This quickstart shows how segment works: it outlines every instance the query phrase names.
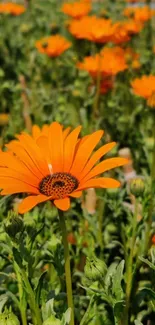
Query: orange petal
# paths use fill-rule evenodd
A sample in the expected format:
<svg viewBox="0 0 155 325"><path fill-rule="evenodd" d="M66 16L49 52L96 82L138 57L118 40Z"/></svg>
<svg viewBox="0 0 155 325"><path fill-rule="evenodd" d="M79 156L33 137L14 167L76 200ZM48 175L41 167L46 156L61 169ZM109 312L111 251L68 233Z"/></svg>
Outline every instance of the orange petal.
<svg viewBox="0 0 155 325"><path fill-rule="evenodd" d="M13 179L9 178L5 179L0 177L0 188L4 189L0 192L1 195L5 195L19 193L26 193L39 194L39 190L36 188L32 186L19 181L14 181Z"/></svg>
<svg viewBox="0 0 155 325"><path fill-rule="evenodd" d="M75 149L77 141L77 139L81 129L81 126L79 126L73 130L67 137L64 144L64 172L68 172L70 169L72 165Z"/></svg>
<svg viewBox="0 0 155 325"><path fill-rule="evenodd" d="M45 176L47 175L48 167L43 155L43 154L40 149L37 145L35 141L32 137L25 133L21 133L23 134L17 136L20 142L20 144L31 158L31 159L33 162L33 163L37 168L38 172L40 175L40 177Z"/></svg>
<svg viewBox="0 0 155 325"><path fill-rule="evenodd" d="M42 195L39 195L35 196L29 196L22 201L19 205L18 208L18 212L21 214L28 212L30 210L38 204L44 202L51 199L49 198L51 197L49 197Z"/></svg>
<svg viewBox="0 0 155 325"><path fill-rule="evenodd" d="M116 145L116 142L112 142L110 143L109 143L103 146L96 151L92 156L86 165L79 177L79 180L84 178L87 174L92 168L99 159L109 151Z"/></svg>
<svg viewBox="0 0 155 325"><path fill-rule="evenodd" d="M74 198L78 198L82 195L82 191L74 191L73 193L69 194L69 196Z"/></svg>
<svg viewBox="0 0 155 325"><path fill-rule="evenodd" d="M49 147L51 159L52 169L53 167L53 173L60 172L64 171L63 170L63 138L62 127L59 123L55 122L54 122L50 125L49 134Z"/></svg>
<svg viewBox="0 0 155 325"><path fill-rule="evenodd" d="M41 132L39 127L37 125L33 125L32 130L32 136L35 140L39 137Z"/></svg>
<svg viewBox="0 0 155 325"><path fill-rule="evenodd" d="M100 130L93 133L93 134L86 138L86 139L81 145L80 144L78 149L74 160L73 165L71 168L70 173L74 175L78 178L80 175L80 174L88 160L90 155L97 144L100 140L103 134L103 131Z"/></svg>
<svg viewBox="0 0 155 325"><path fill-rule="evenodd" d="M63 211L65 211L69 209L70 207L70 199L69 198L66 198L62 199L54 200L54 203L57 208Z"/></svg>
<svg viewBox="0 0 155 325"><path fill-rule="evenodd" d="M114 157L116 158L110 158L103 161L93 168L82 181L83 183L92 178L104 172L120 166L122 166L128 163L129 162L128 159L124 158Z"/></svg>
<svg viewBox="0 0 155 325"><path fill-rule="evenodd" d="M63 132L63 140L65 140L70 131L71 127L67 127Z"/></svg>
<svg viewBox="0 0 155 325"><path fill-rule="evenodd" d="M91 179L85 182L80 186L79 185L79 190L83 190L89 188L116 188L120 186L120 182L112 178L106 178L102 177L102 178Z"/></svg>

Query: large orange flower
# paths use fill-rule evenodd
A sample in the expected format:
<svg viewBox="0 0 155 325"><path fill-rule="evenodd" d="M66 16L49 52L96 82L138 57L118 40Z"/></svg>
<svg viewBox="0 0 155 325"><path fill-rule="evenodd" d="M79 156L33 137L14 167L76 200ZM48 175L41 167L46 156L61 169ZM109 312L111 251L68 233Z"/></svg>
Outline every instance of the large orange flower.
<svg viewBox="0 0 155 325"><path fill-rule="evenodd" d="M86 39L90 41L101 43L103 43L108 42L111 38L113 34L112 21L109 19L99 18L95 16L86 16L79 20L72 20L69 26L69 30L72 35L78 39Z"/></svg>
<svg viewBox="0 0 155 325"><path fill-rule="evenodd" d="M63 37L60 35L53 35L55 36L51 36L40 39L42 40L37 41L35 45L39 52L47 55L50 57L56 57L60 55L65 51L71 47L71 43Z"/></svg>
<svg viewBox="0 0 155 325"><path fill-rule="evenodd" d="M94 56L85 57L83 62L82 63L78 63L78 68L89 72L92 77L96 77L98 75L98 71L100 71L100 72L103 77L106 76L113 76L120 72L125 70L127 67L124 50L119 47L114 47L116 48L104 48L101 52L101 53Z"/></svg>
<svg viewBox="0 0 155 325"><path fill-rule="evenodd" d="M133 91L135 94L140 96L146 99L148 99L154 92L155 94L155 76L153 75L145 75L140 78L138 78L134 79L131 83Z"/></svg>
<svg viewBox="0 0 155 325"><path fill-rule="evenodd" d="M83 189L92 188L114 188L120 186L120 182L112 178L102 177L98 177L98 175L116 167L121 166L127 163L127 159L118 157L105 159L101 162L97 162L114 147L115 143L113 142L106 144L96 151L92 153L104 133L100 130L82 138L78 138L80 133L81 127L79 126L69 133L64 131L59 123L53 122L49 127L48 134L40 136L35 140L29 135L25 133L16 136L18 138L7 145L8 152L0 152L0 181L1 195L5 195L17 193L28 193L29 195L20 204L18 209L20 213L25 213L41 202L50 201L58 208L65 211L70 208L70 197L80 197Z"/></svg>
<svg viewBox="0 0 155 325"><path fill-rule="evenodd" d="M153 107L155 107L155 76L153 75L145 75L141 77L143 78L137 78L132 81L131 84L133 91L135 94L140 96L147 100L147 102L148 106Z"/></svg>
<svg viewBox="0 0 155 325"><path fill-rule="evenodd" d="M9 2L7 3L1 3L0 6L0 13L7 13L12 15L17 16L25 12L25 10L26 10L24 6Z"/></svg>
<svg viewBox="0 0 155 325"><path fill-rule="evenodd" d="M143 6L145 7L137 8L139 7L133 8L126 8L124 11L124 15L128 17L134 18L135 20L139 22L144 23L151 19L152 17L155 13L155 11L154 10L149 8L148 6Z"/></svg>
<svg viewBox="0 0 155 325"><path fill-rule="evenodd" d="M64 3L62 7L62 11L66 14L72 17L73 18L78 19L82 17L87 15L90 11L91 10L91 6L89 2L77 1L79 2L68 3Z"/></svg>

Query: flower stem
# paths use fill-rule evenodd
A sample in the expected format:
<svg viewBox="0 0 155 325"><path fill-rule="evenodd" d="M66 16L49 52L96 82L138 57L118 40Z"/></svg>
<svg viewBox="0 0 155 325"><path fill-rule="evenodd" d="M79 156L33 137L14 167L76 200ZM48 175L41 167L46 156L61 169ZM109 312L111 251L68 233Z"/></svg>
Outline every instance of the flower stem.
<svg viewBox="0 0 155 325"><path fill-rule="evenodd" d="M138 201L136 197L135 199L135 209L133 218L132 233L131 246L129 258L127 265L126 278L126 299L125 316L125 325L128 325L129 323L129 317L130 299L132 287L133 273L133 264L134 250L136 238L136 229L137 223L138 205Z"/></svg>
<svg viewBox="0 0 155 325"><path fill-rule="evenodd" d="M23 281L25 285L26 290L28 295L30 305L31 313L32 311L32 316L33 324L36 325L42 325L42 321L41 314L38 304L36 302L35 295L33 291L29 281L26 273L24 269L21 269L21 273Z"/></svg>
<svg viewBox="0 0 155 325"><path fill-rule="evenodd" d="M99 54L98 65L98 70L96 84L96 93L95 95L93 108L92 115L92 124L94 120L94 119L96 116L98 112L99 104L100 93L101 77L101 57Z"/></svg>
<svg viewBox="0 0 155 325"><path fill-rule="evenodd" d="M22 325L27 325L26 307L27 303L25 298L24 300L24 292L22 279L19 268L16 262L14 260L14 269L16 273L17 281L18 285L19 297L19 304L21 317L22 323Z"/></svg>
<svg viewBox="0 0 155 325"><path fill-rule="evenodd" d="M65 270L66 282L67 295L68 307L71 308L71 317L70 324L68 325L74 325L74 308L72 290L71 273L70 265L70 261L69 248L67 238L67 231L66 226L65 219L64 215L62 211L58 210L60 226L62 234L62 239L64 247L65 266Z"/></svg>

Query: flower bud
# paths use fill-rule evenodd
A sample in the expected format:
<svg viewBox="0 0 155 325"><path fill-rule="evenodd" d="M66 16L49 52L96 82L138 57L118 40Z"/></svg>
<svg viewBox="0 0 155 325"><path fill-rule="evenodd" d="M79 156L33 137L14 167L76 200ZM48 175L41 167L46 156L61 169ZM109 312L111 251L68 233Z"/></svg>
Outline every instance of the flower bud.
<svg viewBox="0 0 155 325"><path fill-rule="evenodd" d="M16 234L22 231L24 226L22 218L21 218L17 216L11 216L7 219L6 220L4 224L4 227L6 232L11 238L15 238Z"/></svg>
<svg viewBox="0 0 155 325"><path fill-rule="evenodd" d="M85 275L89 280L96 281L100 280L104 277L107 270L107 267L105 263L101 260L95 257L93 258L87 258L86 264L84 269Z"/></svg>
<svg viewBox="0 0 155 325"><path fill-rule="evenodd" d="M58 319L56 319L54 315L51 315L47 320L43 322L43 325L61 325L61 321Z"/></svg>
<svg viewBox="0 0 155 325"><path fill-rule="evenodd" d="M18 319L12 312L6 311L4 313L0 315L0 325L20 325L20 323Z"/></svg>
<svg viewBox="0 0 155 325"><path fill-rule="evenodd" d="M144 181L140 178L136 178L132 180L130 184L130 188L131 194L132 194L136 197L142 196L144 192L145 188L145 186Z"/></svg>

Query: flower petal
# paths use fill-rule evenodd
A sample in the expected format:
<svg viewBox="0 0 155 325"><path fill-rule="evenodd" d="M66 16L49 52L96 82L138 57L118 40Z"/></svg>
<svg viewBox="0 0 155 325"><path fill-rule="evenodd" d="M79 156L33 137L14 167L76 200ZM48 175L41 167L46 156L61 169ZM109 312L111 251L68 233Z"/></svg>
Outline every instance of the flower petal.
<svg viewBox="0 0 155 325"><path fill-rule="evenodd" d="M54 200L54 203L57 208L63 211L65 211L69 209L70 207L70 199L68 198L63 198L65 199L60 199Z"/></svg>
<svg viewBox="0 0 155 325"><path fill-rule="evenodd" d="M21 214L28 212L30 210L38 204L46 201L50 200L50 197L49 197L42 195L38 195L36 196L29 196L22 201L19 205L18 208L18 212Z"/></svg>
<svg viewBox="0 0 155 325"><path fill-rule="evenodd" d="M80 186L79 185L79 190L83 190L89 188L116 188L120 186L121 185L120 182L112 178L108 178L100 177L102 178L91 179L85 182Z"/></svg>
<svg viewBox="0 0 155 325"><path fill-rule="evenodd" d="M82 195L82 191L75 191L70 194L69 195L69 196L74 198L78 198Z"/></svg>
<svg viewBox="0 0 155 325"><path fill-rule="evenodd" d="M92 168L99 159L109 151L116 145L116 142L112 142L110 143L109 143L103 146L96 151L92 156L86 165L79 177L79 180L84 178L87 174Z"/></svg>
<svg viewBox="0 0 155 325"><path fill-rule="evenodd" d="M53 172L53 173L62 172L63 170L63 136L62 127L59 123L55 122L54 122L50 125L49 134L49 146L51 161Z"/></svg>
<svg viewBox="0 0 155 325"><path fill-rule="evenodd" d="M74 160L73 165L71 168L70 173L78 178L80 174L88 160L90 155L97 144L100 140L103 134L103 132L104 131L100 130L93 133L93 134L86 138L86 139L81 145L80 144L78 149Z"/></svg>
<svg viewBox="0 0 155 325"><path fill-rule="evenodd" d="M120 166L122 166L130 162L127 160L129 159L116 157L114 158L110 158L103 161L93 168L86 176L82 181L83 182L85 182L90 179L104 172Z"/></svg>
<svg viewBox="0 0 155 325"><path fill-rule="evenodd" d="M67 137L64 144L64 172L68 172L70 169L72 165L74 155L77 141L79 133L80 133L81 127L82 126L79 126L73 130Z"/></svg>

